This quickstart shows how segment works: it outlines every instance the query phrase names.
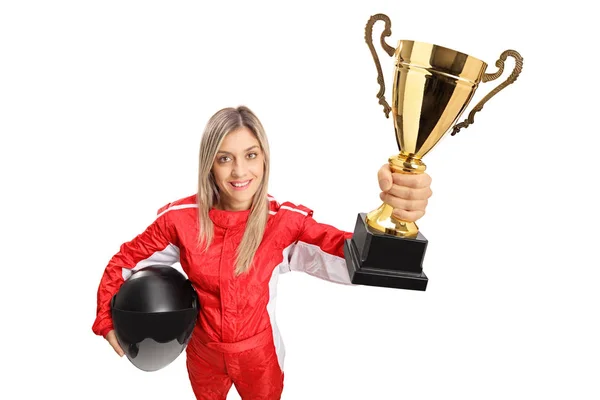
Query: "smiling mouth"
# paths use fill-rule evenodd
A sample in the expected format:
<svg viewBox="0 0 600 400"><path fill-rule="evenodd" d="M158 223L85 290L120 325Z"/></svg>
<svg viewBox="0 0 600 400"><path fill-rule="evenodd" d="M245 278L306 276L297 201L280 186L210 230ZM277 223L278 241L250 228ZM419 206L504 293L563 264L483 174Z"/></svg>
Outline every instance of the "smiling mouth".
<svg viewBox="0 0 600 400"><path fill-rule="evenodd" d="M234 188L238 189L242 189L248 187L251 181L252 180L247 180L249 181L233 182L229 182Z"/></svg>

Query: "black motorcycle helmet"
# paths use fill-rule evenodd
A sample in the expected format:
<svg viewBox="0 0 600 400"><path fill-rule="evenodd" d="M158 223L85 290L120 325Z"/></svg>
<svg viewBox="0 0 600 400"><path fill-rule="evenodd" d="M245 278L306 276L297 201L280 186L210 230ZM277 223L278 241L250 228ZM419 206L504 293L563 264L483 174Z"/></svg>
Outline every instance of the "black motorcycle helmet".
<svg viewBox="0 0 600 400"><path fill-rule="evenodd" d="M144 371L155 371L165 367L175 360L187 345L197 319L199 307L197 295L189 280L173 267L155 265L142 268L134 272L122 285L111 301L111 309L114 328L119 343L129 360L138 368Z"/></svg>

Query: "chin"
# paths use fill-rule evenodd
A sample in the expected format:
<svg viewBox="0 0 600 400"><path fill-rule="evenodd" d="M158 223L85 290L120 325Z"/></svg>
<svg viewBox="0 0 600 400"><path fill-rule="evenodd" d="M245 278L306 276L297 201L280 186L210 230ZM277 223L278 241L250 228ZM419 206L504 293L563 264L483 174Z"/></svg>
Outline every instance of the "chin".
<svg viewBox="0 0 600 400"><path fill-rule="evenodd" d="M249 202L252 203L253 198L256 192L252 193L244 194L235 193L231 194L228 195L230 203L235 204L245 203Z"/></svg>

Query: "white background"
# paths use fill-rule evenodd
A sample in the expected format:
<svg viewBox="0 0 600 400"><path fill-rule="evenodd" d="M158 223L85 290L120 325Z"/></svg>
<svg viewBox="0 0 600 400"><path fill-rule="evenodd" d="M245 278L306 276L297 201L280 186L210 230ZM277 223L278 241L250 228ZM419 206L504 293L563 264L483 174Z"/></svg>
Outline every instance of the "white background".
<svg viewBox="0 0 600 400"><path fill-rule="evenodd" d="M434 194L419 226L429 243L423 268L431 281L426 292L335 285L296 272L281 277L277 317L287 349L284 399L600 399L598 208L598 77L597 22L591 9L576 0L557 6L514 1L277 2L270 5L256 2L128 1L12 1L0 5L0 126L2 270L1 286L3 375L0 398L11 399L48 397L74 399L193 399L182 356L164 370L146 374L115 354L106 342L92 333L97 287L105 265L121 244L144 230L162 205L195 192L199 140L208 118L220 108L245 104L256 112L266 127L272 150L271 195L314 208L316 219L352 231L357 214L379 207L376 171L397 150L392 123L377 103L376 70L363 36L369 16L382 12L392 19L391 45L401 38L431 42L466 52L493 65L501 52L512 47L525 58L522 76L477 113L475 124L453 137L448 136L425 158ZM390 98L393 61L379 49ZM480 85L475 102L492 89L498 81ZM384 24L375 26L375 43ZM240 398L232 388L229 399Z"/></svg>

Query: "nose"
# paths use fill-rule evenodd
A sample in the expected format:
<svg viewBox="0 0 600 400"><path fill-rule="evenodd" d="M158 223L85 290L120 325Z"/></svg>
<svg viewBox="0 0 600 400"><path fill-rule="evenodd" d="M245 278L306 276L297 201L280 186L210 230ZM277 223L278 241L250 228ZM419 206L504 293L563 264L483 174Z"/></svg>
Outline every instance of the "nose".
<svg viewBox="0 0 600 400"><path fill-rule="evenodd" d="M241 178L245 177L247 173L247 169L246 160L242 159L243 160L237 159L236 159L233 165L232 173L232 177L237 178Z"/></svg>

